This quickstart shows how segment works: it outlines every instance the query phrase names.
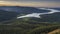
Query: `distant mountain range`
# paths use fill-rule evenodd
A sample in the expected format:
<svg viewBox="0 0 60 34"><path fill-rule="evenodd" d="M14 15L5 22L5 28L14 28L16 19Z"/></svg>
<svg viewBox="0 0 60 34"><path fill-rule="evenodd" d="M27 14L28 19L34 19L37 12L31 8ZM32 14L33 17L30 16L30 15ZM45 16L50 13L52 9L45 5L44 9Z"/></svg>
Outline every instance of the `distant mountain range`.
<svg viewBox="0 0 60 34"><path fill-rule="evenodd" d="M0 23L5 23L12 20L18 20L17 17L29 14L36 13L44 13L51 12L51 10L45 10L33 7L27 7L15 6L0 6ZM41 18L29 17L30 19L28 20L32 21L35 20L33 21L42 22L60 22L60 12L56 12L58 13L48 14L41 15L40 14ZM60 8L46 8L48 9L52 9L60 11ZM37 16L37 15L36 14L36 16ZM23 19L24 19L24 18L23 17ZM27 19L28 19L28 18L27 17Z"/></svg>

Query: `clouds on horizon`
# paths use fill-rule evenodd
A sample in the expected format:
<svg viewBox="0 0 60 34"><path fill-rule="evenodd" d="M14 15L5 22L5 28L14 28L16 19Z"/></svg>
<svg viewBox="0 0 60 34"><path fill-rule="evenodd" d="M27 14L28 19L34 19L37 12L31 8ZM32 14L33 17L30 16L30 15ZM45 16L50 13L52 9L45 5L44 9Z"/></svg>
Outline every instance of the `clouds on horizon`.
<svg viewBox="0 0 60 34"><path fill-rule="evenodd" d="M3 6L5 5L10 6L8 5L12 6L16 6L14 5L19 6L27 6L38 7L60 7L60 2L49 2L45 1L47 2L41 1L43 2L39 1L41 2L37 1L31 1L33 2L29 1L24 1L26 2L22 1L24 2L18 1L0 1L0 5L4 5Z"/></svg>
<svg viewBox="0 0 60 34"><path fill-rule="evenodd" d="M3 1L60 1L60 0L0 0Z"/></svg>

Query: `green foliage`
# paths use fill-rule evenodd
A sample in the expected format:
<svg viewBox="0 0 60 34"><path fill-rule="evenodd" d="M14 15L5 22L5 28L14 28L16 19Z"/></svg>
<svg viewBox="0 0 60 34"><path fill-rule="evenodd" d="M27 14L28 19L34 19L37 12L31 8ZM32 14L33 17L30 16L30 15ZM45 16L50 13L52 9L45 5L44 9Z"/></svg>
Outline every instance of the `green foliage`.
<svg viewBox="0 0 60 34"><path fill-rule="evenodd" d="M47 33L52 31L56 29L59 29L60 27L60 25L56 24L43 23L33 24L28 23L21 21L20 20L19 24L15 24L19 21L16 21L16 23L11 25L0 25L0 34L47 34ZM21 23L20 24L20 22L21 22Z"/></svg>

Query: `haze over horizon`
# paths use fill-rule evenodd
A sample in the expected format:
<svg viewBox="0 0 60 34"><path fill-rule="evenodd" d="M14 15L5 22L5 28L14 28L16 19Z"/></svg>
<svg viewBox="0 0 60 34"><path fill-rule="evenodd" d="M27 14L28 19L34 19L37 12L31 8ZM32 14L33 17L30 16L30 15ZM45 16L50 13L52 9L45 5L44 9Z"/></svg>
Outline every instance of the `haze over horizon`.
<svg viewBox="0 0 60 34"><path fill-rule="evenodd" d="M60 7L60 0L0 0L0 6L24 6L37 7Z"/></svg>

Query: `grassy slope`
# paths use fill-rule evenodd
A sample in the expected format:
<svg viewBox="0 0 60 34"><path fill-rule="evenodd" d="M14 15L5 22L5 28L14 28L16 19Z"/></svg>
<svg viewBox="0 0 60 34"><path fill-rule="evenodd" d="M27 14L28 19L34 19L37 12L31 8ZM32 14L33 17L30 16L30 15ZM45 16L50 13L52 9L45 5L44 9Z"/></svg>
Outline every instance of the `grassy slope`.
<svg viewBox="0 0 60 34"><path fill-rule="evenodd" d="M12 25L0 25L0 34L47 34L47 33L59 28L60 28L60 25L56 24L46 23L34 23L30 22L32 23L28 22L27 23L27 19L26 21L24 20L17 20L13 22Z"/></svg>

